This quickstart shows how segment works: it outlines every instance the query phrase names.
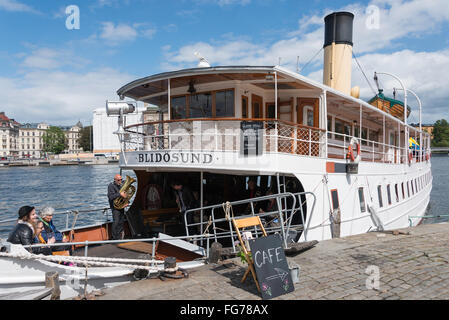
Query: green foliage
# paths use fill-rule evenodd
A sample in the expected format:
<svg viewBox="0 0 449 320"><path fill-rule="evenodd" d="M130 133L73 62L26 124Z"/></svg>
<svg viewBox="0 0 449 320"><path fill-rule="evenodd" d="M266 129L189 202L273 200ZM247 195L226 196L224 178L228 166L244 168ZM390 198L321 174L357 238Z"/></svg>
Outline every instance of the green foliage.
<svg viewBox="0 0 449 320"><path fill-rule="evenodd" d="M433 134L432 146L435 147L449 147L449 124L445 119L441 119L441 120L436 121L434 125Z"/></svg>
<svg viewBox="0 0 449 320"><path fill-rule="evenodd" d="M46 130L46 131L43 136L43 150L44 152L48 152L56 154L60 154L68 147L65 135L62 129L58 127L52 126Z"/></svg>
<svg viewBox="0 0 449 320"><path fill-rule="evenodd" d="M235 255L238 257L240 257L242 263L248 263L248 262L245 255L243 250L241 246L239 245L236 246L239 248L239 252ZM251 260L252 258L251 253L248 254L248 255Z"/></svg>
<svg viewBox="0 0 449 320"><path fill-rule="evenodd" d="M82 128L80 132L80 136L78 140L78 143L83 150L84 151L92 151L93 149L93 140L92 136L93 128L92 126L89 126Z"/></svg>

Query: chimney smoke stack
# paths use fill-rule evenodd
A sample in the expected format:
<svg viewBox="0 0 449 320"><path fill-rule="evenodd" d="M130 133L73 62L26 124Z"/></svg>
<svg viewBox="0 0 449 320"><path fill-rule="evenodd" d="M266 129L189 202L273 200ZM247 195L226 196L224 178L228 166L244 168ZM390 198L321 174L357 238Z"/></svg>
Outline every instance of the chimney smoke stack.
<svg viewBox="0 0 449 320"><path fill-rule="evenodd" d="M324 84L342 92L348 95L351 93L351 86L352 48L353 44L352 40L353 34L353 25L354 15L349 12L334 12L325 17L324 57L323 80Z"/></svg>

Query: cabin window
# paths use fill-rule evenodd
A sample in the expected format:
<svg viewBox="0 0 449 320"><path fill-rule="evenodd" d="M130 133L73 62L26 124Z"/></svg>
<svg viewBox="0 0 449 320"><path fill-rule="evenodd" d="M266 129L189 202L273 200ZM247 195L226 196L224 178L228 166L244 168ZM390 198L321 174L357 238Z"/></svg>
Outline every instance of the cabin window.
<svg viewBox="0 0 449 320"><path fill-rule="evenodd" d="M268 104L267 105L267 111L266 109L267 114L267 118L274 119L276 118L275 113L275 105L274 103L270 103Z"/></svg>
<svg viewBox="0 0 449 320"><path fill-rule="evenodd" d="M407 188L408 198L410 198L410 192L409 181L407 181Z"/></svg>
<svg viewBox="0 0 449 320"><path fill-rule="evenodd" d="M220 91L216 92L215 105L215 116L218 117L234 117L234 90L227 90L223 91Z"/></svg>
<svg viewBox="0 0 449 320"><path fill-rule="evenodd" d="M212 118L213 115L212 110L212 93L199 93L197 94L191 95L189 100L190 104L189 103L190 111L189 118Z"/></svg>
<svg viewBox="0 0 449 320"><path fill-rule="evenodd" d="M367 141L366 141L368 138L368 129L366 128L362 128L362 145L367 145Z"/></svg>
<svg viewBox="0 0 449 320"><path fill-rule="evenodd" d="M378 142L379 133L376 131L374 131L370 130L370 134L369 138L370 136L369 140L374 142ZM373 145L376 146L376 144Z"/></svg>
<svg viewBox="0 0 449 320"><path fill-rule="evenodd" d="M338 208L339 208L339 204L338 193L337 189L333 189L332 191L331 189L331 197L332 201L333 209L334 210Z"/></svg>
<svg viewBox="0 0 449 320"><path fill-rule="evenodd" d="M332 138L332 134L330 132L334 131L332 129L332 118L331 116L327 116L327 129L329 133L328 134L328 138L330 139Z"/></svg>
<svg viewBox="0 0 449 320"><path fill-rule="evenodd" d="M403 198L401 199L405 199L405 194L404 183L401 184L402 190L402 194Z"/></svg>
<svg viewBox="0 0 449 320"><path fill-rule="evenodd" d="M393 146L395 145L395 136L394 132L390 132L390 139L389 143L392 147Z"/></svg>
<svg viewBox="0 0 449 320"><path fill-rule="evenodd" d="M390 205L392 204L391 195L390 189L390 185L387 185L387 192L388 204Z"/></svg>
<svg viewBox="0 0 449 320"><path fill-rule="evenodd" d="M225 117L235 117L234 98L234 89L228 89L230 90L215 91L199 93L175 97L172 97L171 104L171 119L202 118ZM246 100L242 98L242 116L247 118L247 97ZM246 109L244 106L245 103Z"/></svg>
<svg viewBox="0 0 449 320"><path fill-rule="evenodd" d="M335 133L338 133L335 135L335 139L339 140L343 140L344 138L343 134L345 134L345 125L344 121L341 120L336 118L335 121Z"/></svg>
<svg viewBox="0 0 449 320"><path fill-rule="evenodd" d="M415 188L416 192L420 191L418 190L418 186L417 179L415 179Z"/></svg>
<svg viewBox="0 0 449 320"><path fill-rule="evenodd" d="M309 106L305 106L304 109L304 113L303 118L306 119L305 125L310 126L312 127L314 124L314 114L313 107Z"/></svg>
<svg viewBox="0 0 449 320"><path fill-rule="evenodd" d="M366 212L366 205L364 196L363 187L361 187L358 189L359 197L360 207L361 213Z"/></svg>
<svg viewBox="0 0 449 320"><path fill-rule="evenodd" d="M244 96L242 96L242 118L248 118L248 97Z"/></svg>
<svg viewBox="0 0 449 320"><path fill-rule="evenodd" d="M378 189L378 193L379 207L381 208L383 207L382 194L382 189L380 184L377 189Z"/></svg>
<svg viewBox="0 0 449 320"><path fill-rule="evenodd" d="M186 96L182 96L180 97L173 97L171 103L171 119L182 119L186 118Z"/></svg>
<svg viewBox="0 0 449 320"><path fill-rule="evenodd" d="M395 190L396 198L396 202L399 202L399 193L398 184L395 184Z"/></svg>
<svg viewBox="0 0 449 320"><path fill-rule="evenodd" d="M412 195L416 194L415 193L413 181L412 179L411 182Z"/></svg>

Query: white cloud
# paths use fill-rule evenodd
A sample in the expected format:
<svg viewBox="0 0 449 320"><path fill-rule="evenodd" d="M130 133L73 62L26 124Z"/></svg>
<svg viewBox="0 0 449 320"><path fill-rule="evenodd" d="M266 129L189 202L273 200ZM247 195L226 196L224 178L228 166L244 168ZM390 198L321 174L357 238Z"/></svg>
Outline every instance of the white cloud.
<svg viewBox="0 0 449 320"><path fill-rule="evenodd" d="M92 109L103 107L106 99L117 99L116 90L120 87L134 78L134 77L109 68L102 68L83 73L41 70L27 72L23 77L15 78L0 77L0 85L4 90L2 97L2 108L8 116L22 123L27 122L46 121L54 124L71 125L78 119L92 120Z"/></svg>
<svg viewBox="0 0 449 320"><path fill-rule="evenodd" d="M229 39L225 37L219 41L213 40L188 44L178 49L168 48L164 50L167 62L162 65L166 69L177 69L196 66L197 60L193 53L198 50L213 65L276 65L280 56L282 66L295 71L298 55L301 69L310 60L308 67L304 72L311 78L317 81L322 82L322 71L312 71L322 67L323 53L316 55L322 47L324 39L324 17L331 12L339 10L349 11L355 13L354 28L354 52L358 54L358 58L371 82L374 70L382 70L398 74L407 84L423 98L424 108L423 117L429 121L448 116L449 93L446 88L449 87L449 57L449 52L446 48L433 52L416 52L403 49L405 46L402 40L410 38L418 39L429 34L441 31L442 25L449 22L449 1L443 0L422 1L418 0L407 1L399 0L373 0L367 5L352 4L336 10L325 9L322 14L303 17L298 20L298 29L287 33L285 37L271 43L256 42L246 39ZM353 85L361 85L361 95L368 99L374 95L354 63L353 72ZM371 25L366 26L372 12L367 11L368 5L375 5L379 8L379 29L373 29ZM386 79L383 83L387 89L397 85ZM397 52L382 54L377 51L387 48L391 51L397 48Z"/></svg>
<svg viewBox="0 0 449 320"><path fill-rule="evenodd" d="M22 3L15 0L0 0L0 9L13 12L22 12L39 13L38 11L27 5Z"/></svg>
<svg viewBox="0 0 449 320"><path fill-rule="evenodd" d="M100 36L100 38L108 42L109 44L114 45L118 44L119 42L128 41L134 41L137 37L138 34L135 28L125 24L119 24L118 23L116 27L113 22L102 22L102 30Z"/></svg>
<svg viewBox="0 0 449 320"><path fill-rule="evenodd" d="M58 50L47 48L35 48L30 55L25 55L21 67L27 68L48 69L56 69L64 66L77 67L81 67L86 65L90 62L78 56L77 56L68 50Z"/></svg>

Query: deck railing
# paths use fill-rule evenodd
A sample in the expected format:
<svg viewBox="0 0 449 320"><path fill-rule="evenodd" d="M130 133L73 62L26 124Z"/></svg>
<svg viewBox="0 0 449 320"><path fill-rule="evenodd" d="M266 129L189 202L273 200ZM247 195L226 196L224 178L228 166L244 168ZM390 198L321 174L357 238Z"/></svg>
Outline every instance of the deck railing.
<svg viewBox="0 0 449 320"><path fill-rule="evenodd" d="M261 151L265 153L284 153L318 157L325 157L325 130L301 125L281 120L267 119L243 119L215 118L213 119L191 119L158 121L132 125L125 128L126 132L123 138L124 150L129 151L171 150L196 151L229 151L240 152L243 147L243 133L241 126L248 123L255 124L257 132L254 137L262 142Z"/></svg>

